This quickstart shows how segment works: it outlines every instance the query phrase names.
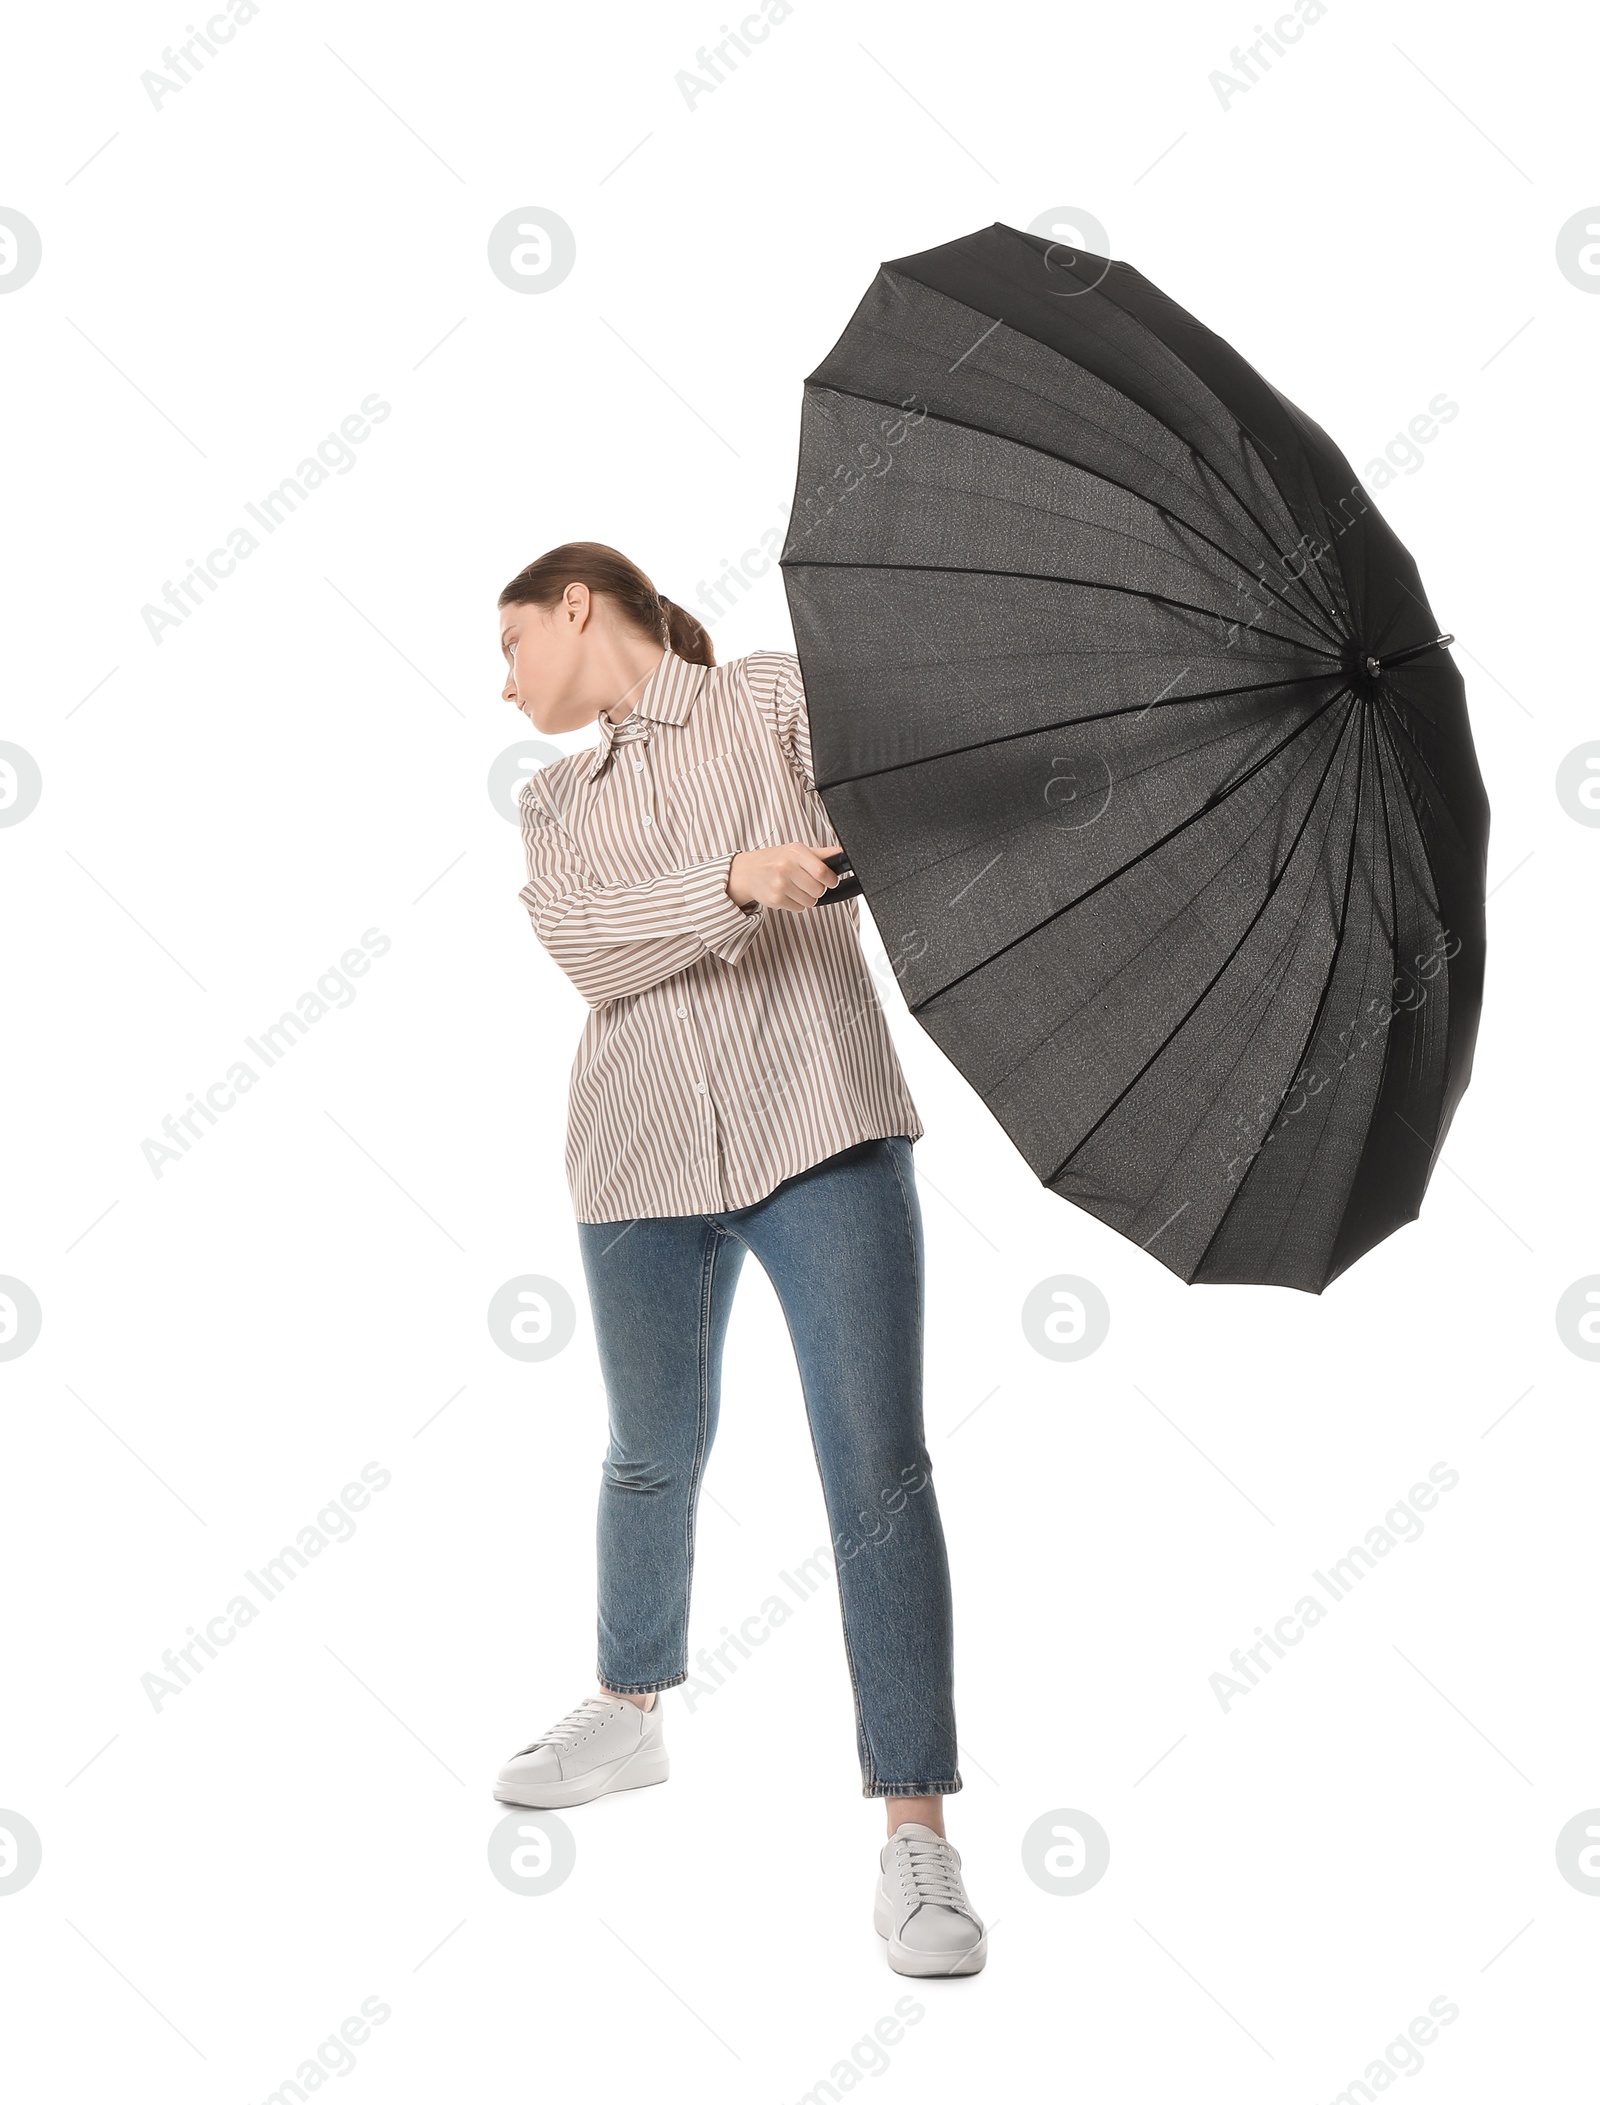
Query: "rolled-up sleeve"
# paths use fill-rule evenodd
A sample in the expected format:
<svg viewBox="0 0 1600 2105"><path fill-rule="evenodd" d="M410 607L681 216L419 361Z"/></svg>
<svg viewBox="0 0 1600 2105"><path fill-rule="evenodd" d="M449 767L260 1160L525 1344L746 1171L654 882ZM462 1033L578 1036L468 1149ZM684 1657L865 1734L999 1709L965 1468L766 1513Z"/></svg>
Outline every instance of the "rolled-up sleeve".
<svg viewBox="0 0 1600 2105"><path fill-rule="evenodd" d="M711 954L730 966L737 964L756 935L764 912L758 904L741 909L726 892L731 856L691 865L632 885L597 884L558 814L544 801L533 776L522 787L519 804L529 880L520 893L539 941L592 1007L645 990Z"/></svg>

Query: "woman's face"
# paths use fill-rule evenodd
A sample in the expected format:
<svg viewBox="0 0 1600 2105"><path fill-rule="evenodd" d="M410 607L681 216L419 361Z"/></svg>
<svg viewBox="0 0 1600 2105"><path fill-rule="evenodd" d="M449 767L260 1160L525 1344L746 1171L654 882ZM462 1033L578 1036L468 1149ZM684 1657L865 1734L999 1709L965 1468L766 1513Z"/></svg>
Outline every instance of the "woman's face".
<svg viewBox="0 0 1600 2105"><path fill-rule="evenodd" d="M501 648L509 669L501 697L514 703L542 733L559 733L580 728L595 715L595 706L582 700L586 662L584 644L591 611L589 589L581 584L569 587L565 598L550 609L518 603L497 609Z"/></svg>

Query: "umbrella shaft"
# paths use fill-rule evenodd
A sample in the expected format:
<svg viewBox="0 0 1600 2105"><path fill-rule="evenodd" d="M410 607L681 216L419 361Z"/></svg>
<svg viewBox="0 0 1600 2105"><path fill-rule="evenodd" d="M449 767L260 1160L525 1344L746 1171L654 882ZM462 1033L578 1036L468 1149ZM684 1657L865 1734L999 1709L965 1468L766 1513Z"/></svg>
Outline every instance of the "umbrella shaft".
<svg viewBox="0 0 1600 2105"><path fill-rule="evenodd" d="M1446 634L1387 657L1368 659L1369 668L1377 670L1386 669L1406 662L1433 649L1449 645L1455 640L1453 636Z"/></svg>

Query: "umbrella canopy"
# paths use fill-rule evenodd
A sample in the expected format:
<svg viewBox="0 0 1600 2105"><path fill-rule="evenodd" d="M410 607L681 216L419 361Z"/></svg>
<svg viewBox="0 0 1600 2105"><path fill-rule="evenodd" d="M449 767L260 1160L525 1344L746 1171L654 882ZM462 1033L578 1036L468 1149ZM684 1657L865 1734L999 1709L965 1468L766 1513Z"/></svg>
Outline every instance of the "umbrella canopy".
<svg viewBox="0 0 1600 2105"><path fill-rule="evenodd" d="M1471 1063L1482 987L1487 810L1458 675L1410 559L1337 446L1240 356L1132 268L999 225L882 267L835 348L806 382L797 493L782 565L808 701L817 784L917 1019L984 1099L1040 1179L1190 1280L1279 1284L1315 1292L1416 1212Z"/></svg>

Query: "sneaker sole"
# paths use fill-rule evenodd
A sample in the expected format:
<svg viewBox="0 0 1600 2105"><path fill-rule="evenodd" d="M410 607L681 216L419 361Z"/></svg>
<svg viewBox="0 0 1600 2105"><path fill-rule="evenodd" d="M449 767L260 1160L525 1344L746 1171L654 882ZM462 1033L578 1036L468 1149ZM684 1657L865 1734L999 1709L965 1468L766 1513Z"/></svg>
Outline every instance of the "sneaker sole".
<svg viewBox="0 0 1600 2105"><path fill-rule="evenodd" d="M898 1974L921 1978L961 1976L975 1974L983 1969L987 1955L987 1932L981 1931L977 1942L969 1951L956 1954L939 1954L916 1951L904 1945L894 1933L886 1898L880 1889L874 1905L874 1928L887 1943L889 1964Z"/></svg>
<svg viewBox="0 0 1600 2105"><path fill-rule="evenodd" d="M498 1801L538 1809L562 1809L584 1803L611 1792L640 1788L666 1781L670 1770L669 1758L663 1748L642 1750L576 1778L543 1786L526 1785L497 1780L493 1795Z"/></svg>

